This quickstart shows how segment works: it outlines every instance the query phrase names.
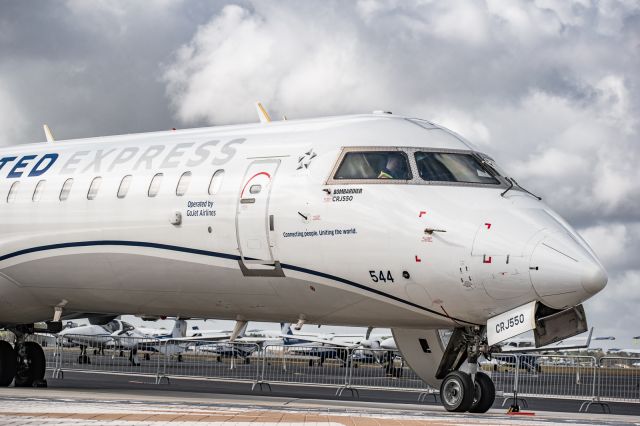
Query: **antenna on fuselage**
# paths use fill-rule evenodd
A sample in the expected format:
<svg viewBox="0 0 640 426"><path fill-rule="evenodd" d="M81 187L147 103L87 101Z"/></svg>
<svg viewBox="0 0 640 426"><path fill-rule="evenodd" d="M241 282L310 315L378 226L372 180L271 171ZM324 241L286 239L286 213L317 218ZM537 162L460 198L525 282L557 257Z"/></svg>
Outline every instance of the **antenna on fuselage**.
<svg viewBox="0 0 640 426"><path fill-rule="evenodd" d="M47 142L51 143L55 141L55 140L50 129L47 124L44 124L43 127L46 139Z"/></svg>
<svg viewBox="0 0 640 426"><path fill-rule="evenodd" d="M267 123L272 121L268 113L261 103L257 102L255 103L259 118L261 123Z"/></svg>

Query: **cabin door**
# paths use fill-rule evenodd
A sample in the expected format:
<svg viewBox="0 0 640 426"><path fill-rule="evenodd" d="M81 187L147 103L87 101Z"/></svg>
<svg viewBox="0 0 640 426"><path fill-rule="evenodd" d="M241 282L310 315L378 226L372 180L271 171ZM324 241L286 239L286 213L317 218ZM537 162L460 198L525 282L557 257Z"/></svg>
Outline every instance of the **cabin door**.
<svg viewBox="0 0 640 426"><path fill-rule="evenodd" d="M270 212L269 205L273 180L280 164L280 159L264 159L251 162L246 171L243 178L237 206L236 223L237 240L241 258L239 262L243 274L247 276L283 276L279 263L274 257L273 243L271 236L274 224L274 219Z"/></svg>

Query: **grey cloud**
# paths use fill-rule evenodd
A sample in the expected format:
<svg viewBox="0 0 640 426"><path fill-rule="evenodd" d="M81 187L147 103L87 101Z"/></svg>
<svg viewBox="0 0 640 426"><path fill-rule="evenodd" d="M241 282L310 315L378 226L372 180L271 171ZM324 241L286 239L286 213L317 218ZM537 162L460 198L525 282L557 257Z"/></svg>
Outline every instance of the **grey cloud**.
<svg viewBox="0 0 640 426"><path fill-rule="evenodd" d="M170 59L173 50L191 37L195 28L209 19L220 7L220 3L204 1L186 2L153 1L149 2L132 2L36 1L37 5L20 2L2 1L0 7L0 85L9 88L22 108L25 125L19 135L5 132L7 139L0 140L0 145L39 141L43 140L42 123L47 122L57 138L70 138L171 128L176 124L163 93L161 63ZM0 124L5 128L16 126L11 119L0 117Z"/></svg>

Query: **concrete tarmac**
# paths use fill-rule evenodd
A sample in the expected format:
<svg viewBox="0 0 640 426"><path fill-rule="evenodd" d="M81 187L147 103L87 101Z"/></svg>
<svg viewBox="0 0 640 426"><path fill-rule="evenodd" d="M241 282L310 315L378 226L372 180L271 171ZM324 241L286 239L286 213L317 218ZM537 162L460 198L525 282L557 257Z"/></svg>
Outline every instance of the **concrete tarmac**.
<svg viewBox="0 0 640 426"><path fill-rule="evenodd" d="M581 401L564 401L540 399L528 399L528 408L521 409L534 415L507 415L507 407L501 407L502 400L498 400L491 411L484 415L447 413L433 398L425 403L416 404L417 394L391 391L361 391L357 400L348 391L338 400L335 395L335 388L280 385L273 385L271 390L251 390L251 384L198 380L172 379L170 384L155 385L154 378L107 374L83 373L67 371L63 379L48 379L49 388L0 388L0 424L67 424L71 425L88 424L158 425L163 423L180 424L246 424L401 425L450 425L468 424L487 425L518 424L533 425L548 424L597 425L608 424L617 425L640 424L640 407L635 404L612 404L613 415L593 413L601 408L594 406L591 413L576 413Z"/></svg>

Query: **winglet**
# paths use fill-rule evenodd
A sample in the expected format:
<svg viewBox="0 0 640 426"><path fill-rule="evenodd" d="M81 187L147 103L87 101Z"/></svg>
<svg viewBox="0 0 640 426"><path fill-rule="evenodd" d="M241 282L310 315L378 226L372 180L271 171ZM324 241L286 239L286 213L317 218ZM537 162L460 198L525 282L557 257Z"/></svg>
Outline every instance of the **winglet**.
<svg viewBox="0 0 640 426"><path fill-rule="evenodd" d="M266 110L260 102L256 102L256 107L259 117L261 123L264 123L271 122L271 118Z"/></svg>
<svg viewBox="0 0 640 426"><path fill-rule="evenodd" d="M48 143L54 142L55 140L47 124L44 124L43 127L46 139Z"/></svg>

